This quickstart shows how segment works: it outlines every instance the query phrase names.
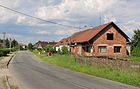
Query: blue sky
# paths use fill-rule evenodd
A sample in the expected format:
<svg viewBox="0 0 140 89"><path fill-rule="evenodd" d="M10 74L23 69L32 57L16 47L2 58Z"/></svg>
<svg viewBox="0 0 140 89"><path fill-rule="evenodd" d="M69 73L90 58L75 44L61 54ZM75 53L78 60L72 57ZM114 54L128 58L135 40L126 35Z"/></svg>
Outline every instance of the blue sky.
<svg viewBox="0 0 140 89"><path fill-rule="evenodd" d="M108 22L113 21L131 38L133 35L133 31L140 28L140 9L139 11L140 5L140 0L0 0L0 4L11 8L28 14L40 18L47 20L52 21L63 24L80 27L84 27L85 26L90 27L90 26L94 27L99 25L100 23L99 18L101 13L102 20L102 24ZM2 33L5 32L7 33L6 37L11 37L12 39L16 39L20 42L25 43L33 42L33 43L39 40L44 41L57 41L62 38L70 35L80 30L78 29L70 28L56 25L44 22L19 14L12 12L1 7L0 8L0 38L2 38ZM79 31L83 30L85 29L79 29L81 30Z"/></svg>

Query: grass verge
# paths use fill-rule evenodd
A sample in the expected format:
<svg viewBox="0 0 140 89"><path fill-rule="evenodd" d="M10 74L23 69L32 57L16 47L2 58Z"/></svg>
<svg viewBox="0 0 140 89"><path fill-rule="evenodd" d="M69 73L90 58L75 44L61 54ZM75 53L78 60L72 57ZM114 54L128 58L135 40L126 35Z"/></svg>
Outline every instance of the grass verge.
<svg viewBox="0 0 140 89"><path fill-rule="evenodd" d="M94 66L79 64L75 63L74 57L69 55L56 55L51 57L47 57L42 55L38 55L37 52L32 52L36 55L42 60L49 63L57 65L63 67L70 69L74 71L82 72L88 74L93 75L95 76L104 78L120 82L131 85L135 86L140 87L140 74L135 73L131 72L133 73L129 73L126 71L115 70L110 68L99 68L98 66Z"/></svg>
<svg viewBox="0 0 140 89"><path fill-rule="evenodd" d="M139 61L140 63L140 57L132 56L126 56L122 58L129 60L130 61Z"/></svg>

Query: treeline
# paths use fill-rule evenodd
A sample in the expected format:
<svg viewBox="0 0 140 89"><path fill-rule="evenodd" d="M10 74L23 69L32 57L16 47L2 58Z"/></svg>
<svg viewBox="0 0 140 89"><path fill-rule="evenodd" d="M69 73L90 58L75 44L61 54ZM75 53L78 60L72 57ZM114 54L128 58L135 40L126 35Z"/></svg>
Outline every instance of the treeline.
<svg viewBox="0 0 140 89"><path fill-rule="evenodd" d="M132 41L131 54L134 56L139 56L140 58L140 30L139 29L134 31L134 36L132 37Z"/></svg>
<svg viewBox="0 0 140 89"><path fill-rule="evenodd" d="M5 56L11 52L9 51L15 51L19 48L18 45L19 45L18 40L17 42L14 38L13 40L6 38L8 39L4 40L0 39L0 43L2 43L3 44L1 48L0 49L0 57L3 56Z"/></svg>

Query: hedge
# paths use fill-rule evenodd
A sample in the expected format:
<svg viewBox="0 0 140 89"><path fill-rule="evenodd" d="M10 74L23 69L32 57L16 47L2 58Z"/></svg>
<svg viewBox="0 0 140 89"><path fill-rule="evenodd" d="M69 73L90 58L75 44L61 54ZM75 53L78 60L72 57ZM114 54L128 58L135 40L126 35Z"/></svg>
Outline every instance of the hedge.
<svg viewBox="0 0 140 89"><path fill-rule="evenodd" d="M10 53L10 50L9 49L1 48L0 51L0 56L5 56Z"/></svg>

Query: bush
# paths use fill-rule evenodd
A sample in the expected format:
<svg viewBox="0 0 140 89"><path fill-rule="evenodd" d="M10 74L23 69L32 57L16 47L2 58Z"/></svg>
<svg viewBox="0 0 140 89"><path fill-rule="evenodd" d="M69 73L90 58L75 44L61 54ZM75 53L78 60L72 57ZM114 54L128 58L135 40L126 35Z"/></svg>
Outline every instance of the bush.
<svg viewBox="0 0 140 89"><path fill-rule="evenodd" d="M12 52L17 51L21 48L18 46L16 46L12 48L11 49Z"/></svg>
<svg viewBox="0 0 140 89"><path fill-rule="evenodd" d="M140 46L138 45L134 47L133 46L132 54L133 56L137 56L140 57Z"/></svg>
<svg viewBox="0 0 140 89"><path fill-rule="evenodd" d="M68 54L69 53L68 48L69 47L64 46L60 49L58 49L58 54Z"/></svg>
<svg viewBox="0 0 140 89"><path fill-rule="evenodd" d="M0 56L5 56L10 53L10 50L8 49L0 49Z"/></svg>
<svg viewBox="0 0 140 89"><path fill-rule="evenodd" d="M49 45L47 46L43 49L47 52L51 52L54 53L55 51L55 47L54 49L52 45Z"/></svg>

